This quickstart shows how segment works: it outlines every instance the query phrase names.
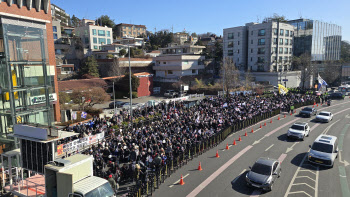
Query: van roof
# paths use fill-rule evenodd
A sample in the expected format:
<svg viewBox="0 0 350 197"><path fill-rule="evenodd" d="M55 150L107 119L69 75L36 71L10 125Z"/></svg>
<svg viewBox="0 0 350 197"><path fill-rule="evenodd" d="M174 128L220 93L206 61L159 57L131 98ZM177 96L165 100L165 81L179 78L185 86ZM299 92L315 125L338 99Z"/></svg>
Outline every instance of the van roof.
<svg viewBox="0 0 350 197"><path fill-rule="evenodd" d="M319 135L315 141L316 142L329 144L333 144L332 145L336 143L334 142L338 139L337 138L336 136L328 135L320 135L320 137Z"/></svg>
<svg viewBox="0 0 350 197"><path fill-rule="evenodd" d="M108 182L108 181L102 178L94 176L90 176L92 177L88 177L74 184L73 188L74 192L80 193L81 194L85 194L102 185Z"/></svg>

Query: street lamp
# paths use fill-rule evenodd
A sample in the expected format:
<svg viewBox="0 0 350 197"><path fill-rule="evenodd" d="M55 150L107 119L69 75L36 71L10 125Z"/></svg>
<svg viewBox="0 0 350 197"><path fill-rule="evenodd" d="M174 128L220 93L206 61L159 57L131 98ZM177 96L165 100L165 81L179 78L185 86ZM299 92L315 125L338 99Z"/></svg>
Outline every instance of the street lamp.
<svg viewBox="0 0 350 197"><path fill-rule="evenodd" d="M132 90L131 75L131 71L130 56L130 39L128 39L128 51L129 67L129 81L130 91L129 89L130 93L130 112L131 124L132 129L133 127L133 122L132 107Z"/></svg>

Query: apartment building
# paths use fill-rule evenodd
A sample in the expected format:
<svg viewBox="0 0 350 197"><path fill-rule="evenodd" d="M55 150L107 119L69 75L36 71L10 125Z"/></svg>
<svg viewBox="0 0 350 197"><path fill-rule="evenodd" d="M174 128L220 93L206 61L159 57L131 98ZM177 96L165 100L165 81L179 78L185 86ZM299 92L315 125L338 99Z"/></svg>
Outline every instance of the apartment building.
<svg viewBox="0 0 350 197"><path fill-rule="evenodd" d="M153 70L155 71L156 75L155 81L175 82L180 80L182 76L191 76L198 75L198 71L205 68L203 62L205 58L204 56L200 55L205 47L204 46L186 45L181 45L171 44L166 48L161 48L159 49L161 53L159 56L153 58L154 63Z"/></svg>
<svg viewBox="0 0 350 197"><path fill-rule="evenodd" d="M3 151L7 151L15 148L13 138L6 137L13 132L13 125L19 123L34 123L53 127L53 123L60 120L60 111L58 94L54 43L53 35L52 20L50 9L50 0L45 0L39 1L29 0L27 1L0 1L0 101L0 145Z"/></svg>
<svg viewBox="0 0 350 197"><path fill-rule="evenodd" d="M224 35L223 48L223 53L224 59L227 58L232 58L234 63L235 63L236 67L243 69L243 68L247 68L247 48L248 50L247 41L248 37L247 36L247 26L240 26L238 27L228 28L223 31Z"/></svg>
<svg viewBox="0 0 350 197"><path fill-rule="evenodd" d="M131 24L121 23L116 25L116 35L114 35L118 38L129 37L135 37L135 38L142 35L146 35L146 26L144 25L139 25Z"/></svg>
<svg viewBox="0 0 350 197"><path fill-rule="evenodd" d="M82 22L81 26L75 28L75 36L80 37L82 41L84 49L84 54L90 53L90 52L94 51L101 50L103 45L110 44L113 42L113 35L112 28L110 28L106 26L101 26L95 25L95 21L93 20L83 19Z"/></svg>
<svg viewBox="0 0 350 197"><path fill-rule="evenodd" d="M111 57L116 58L124 57L124 55L122 56L120 56L120 52L123 48L128 54L128 47L129 46L116 43L112 43L112 44L102 46L100 51L93 51L92 53L95 57L97 59L111 59Z"/></svg>
<svg viewBox="0 0 350 197"><path fill-rule="evenodd" d="M69 26L70 24L70 15L66 13L64 9L61 8L54 4L51 4L51 13L53 20L57 20L60 21L62 27L63 26Z"/></svg>

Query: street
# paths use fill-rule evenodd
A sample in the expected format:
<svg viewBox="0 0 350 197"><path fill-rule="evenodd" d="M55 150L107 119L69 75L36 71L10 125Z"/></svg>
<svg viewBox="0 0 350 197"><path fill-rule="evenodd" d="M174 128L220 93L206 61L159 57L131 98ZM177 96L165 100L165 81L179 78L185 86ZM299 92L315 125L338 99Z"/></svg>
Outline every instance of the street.
<svg viewBox="0 0 350 197"><path fill-rule="evenodd" d="M345 142L350 139L350 132L348 132L350 125L350 112L349 99L338 101L334 101L330 107L325 105L317 107L318 112L323 111L329 111L333 113L334 117L332 121L328 123L317 123L313 120L315 116L308 118L301 118L294 114L284 117L280 115L281 120L276 116L271 119L266 120L244 130L231 135L223 142L216 147L195 158L186 165L173 174L155 191L154 196L185 196L189 197L200 196L208 197L217 196L282 196L286 197L313 196L318 197L341 196L345 197L350 195L349 191L350 175L349 163L350 159L350 145ZM246 186L245 175L249 169L259 157L268 157L278 159L282 164L282 172L281 177L277 179L271 192L266 192ZM321 133L337 136L338 140L339 154L333 168L329 168L315 165L309 163L306 156L310 146ZM289 140L286 134L289 127L296 122L307 122L311 129L310 136L305 138L305 141ZM185 186L177 184L182 174L184 177ZM200 161L203 171L196 170ZM215 155L218 149L220 157L216 159ZM267 125L259 129L260 123L264 125L265 121ZM232 145L235 138L238 145ZM227 143L230 145L228 150L225 149ZM237 140L241 135L242 141ZM297 109L297 114L302 109ZM250 133L253 128L254 133ZM244 136L246 131L248 136Z"/></svg>

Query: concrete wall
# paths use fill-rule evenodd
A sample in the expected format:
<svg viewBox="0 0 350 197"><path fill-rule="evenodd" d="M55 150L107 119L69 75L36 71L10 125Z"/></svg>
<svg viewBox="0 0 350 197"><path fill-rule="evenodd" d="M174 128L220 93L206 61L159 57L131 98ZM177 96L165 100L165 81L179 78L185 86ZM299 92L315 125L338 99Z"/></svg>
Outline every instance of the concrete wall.
<svg viewBox="0 0 350 197"><path fill-rule="evenodd" d="M300 80L301 71L291 71L289 72L283 72L282 74L277 72L251 72L252 76L254 77L256 82L261 82L266 81L270 83L272 85L276 86L279 84L285 85L283 79L287 79L288 80L286 83L286 87L301 87L302 85L301 78ZM305 87L309 87L313 80L310 77L310 81L309 81L305 83Z"/></svg>

